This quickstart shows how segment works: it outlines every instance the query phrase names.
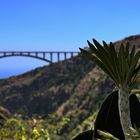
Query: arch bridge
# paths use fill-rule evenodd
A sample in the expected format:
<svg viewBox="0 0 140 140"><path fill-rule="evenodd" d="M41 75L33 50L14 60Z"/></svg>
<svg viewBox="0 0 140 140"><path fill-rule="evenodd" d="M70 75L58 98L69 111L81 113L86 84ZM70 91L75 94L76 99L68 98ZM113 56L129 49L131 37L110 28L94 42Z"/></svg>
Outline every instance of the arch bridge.
<svg viewBox="0 0 140 140"><path fill-rule="evenodd" d="M45 61L49 63L52 63L61 61L66 60L75 56L79 54L79 52L67 52L69 51L65 52L53 52L37 51L0 51L0 58L15 56L22 56L35 58Z"/></svg>

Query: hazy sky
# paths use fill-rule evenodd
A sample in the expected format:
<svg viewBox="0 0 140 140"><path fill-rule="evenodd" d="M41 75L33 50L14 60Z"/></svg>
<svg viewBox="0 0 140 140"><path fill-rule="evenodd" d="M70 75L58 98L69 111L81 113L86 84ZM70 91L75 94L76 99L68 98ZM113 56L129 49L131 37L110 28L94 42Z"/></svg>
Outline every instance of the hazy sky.
<svg viewBox="0 0 140 140"><path fill-rule="evenodd" d="M104 40L108 42L111 41L116 41L128 36L138 34L140 33L140 0L0 0L0 51L15 50L22 50L55 51L78 51L78 48L86 46L87 44L86 39L91 41L93 37L94 38L100 41ZM21 57L10 57L6 58L0 59L0 77L5 77L2 75L8 75L6 72L11 74L18 73L40 66L47 64L39 60L29 58Z"/></svg>

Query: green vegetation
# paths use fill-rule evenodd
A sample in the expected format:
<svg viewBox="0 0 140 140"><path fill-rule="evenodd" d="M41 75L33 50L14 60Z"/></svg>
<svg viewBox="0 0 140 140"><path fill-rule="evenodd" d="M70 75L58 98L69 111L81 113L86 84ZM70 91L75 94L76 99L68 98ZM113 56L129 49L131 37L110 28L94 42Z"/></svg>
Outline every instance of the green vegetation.
<svg viewBox="0 0 140 140"><path fill-rule="evenodd" d="M36 124L35 120L31 122L26 122L20 119L19 119L12 118L7 120L2 128L0 128L0 139L5 140L10 140L8 139L17 140L36 140L34 139L39 140L50 140L50 136L48 132L48 130L41 126L41 122L40 124Z"/></svg>
<svg viewBox="0 0 140 140"><path fill-rule="evenodd" d="M94 114L83 122L83 123L78 125L72 132L67 133L67 134L62 136L61 133L62 128L70 121L68 118L64 118L59 122L60 123L55 125L56 118L54 118L54 115L51 115L49 120L44 120L40 118L33 118L29 120L24 120L18 117L19 118L12 118L7 120L3 126L3 127L0 128L0 139L5 140L46 140L71 140L74 136L83 131L85 130L83 129L87 130L91 129L94 121L93 122L93 117L95 120L97 112ZM140 133L138 129L130 128L130 129L133 133L128 140L139 140L140 138ZM119 140L107 132L99 131L99 132L102 136L102 140ZM51 121L52 123L52 118L54 123L55 124L50 124Z"/></svg>
<svg viewBox="0 0 140 140"><path fill-rule="evenodd" d="M96 114L93 115L86 120L80 125L79 125L72 131L66 133L66 134L62 132L67 127L69 122L70 122L70 119L66 117L64 117L60 120L58 121L55 115L49 115L49 117L47 119L35 118L24 120L19 117L8 119L0 129L0 139L5 140L10 140L8 139L15 140L66 140L64 139L71 140L76 134L81 132L85 130L83 129L91 129L93 118L94 117L95 119Z"/></svg>
<svg viewBox="0 0 140 140"><path fill-rule="evenodd" d="M125 46L120 47L116 48L109 48L114 44L107 45L104 41L103 46L94 40L95 44L92 49L96 49L98 53L104 53L103 50L107 51L108 58L102 55L103 59L99 58L99 60L105 64L104 71L109 75L105 75L103 71L98 67L90 61L86 60L80 55L64 62L57 63L53 65L42 67L22 75L3 80L0 80L0 97L1 105L8 109L11 113L10 117L16 114L22 114L22 117L14 117L5 121L5 117L1 116L3 119L2 123L5 122L0 129L0 133L1 139L6 140L11 139L16 140L26 140L35 139L39 140L43 139L52 140L70 140L81 132L92 129L94 128L94 124L98 110L106 96L111 93L114 88L115 83L118 89L124 86L129 97L128 91L130 93L138 91L132 91L133 87L138 88L134 81L137 81L137 76L139 68L135 59L138 55L136 50ZM138 139L139 137L139 131L130 127L129 130L136 134L133 138L129 139L135 140L134 137ZM132 47L135 41L138 47L139 45L139 38L134 40L128 39L123 42L132 41L131 45ZM109 139L113 139L113 136L104 132L103 135ZM90 58L97 57L95 53L88 52L88 58L90 53L91 54ZM112 54L116 52L117 56L112 60ZM126 54L121 57L122 58L125 56L124 62L123 59L118 59L122 54ZM103 62L107 60L108 66ZM135 65L131 65L132 61L135 62ZM115 67L118 62L120 67ZM130 55L133 56L134 59L130 59ZM117 46L121 46L119 42ZM111 68L111 72L108 68L107 67ZM91 46L94 44L89 43ZM124 69L123 65L126 65ZM120 76L118 72L122 74ZM99 44L98 48L96 45ZM131 69L129 72L129 67ZM1 119L0 122L1 125Z"/></svg>
<svg viewBox="0 0 140 140"><path fill-rule="evenodd" d="M134 85L136 80L139 75L138 74L140 67L140 66L138 63L140 56L140 50L136 50L135 47L134 45L134 47L130 49L129 43L128 45L127 43L125 47L123 44L116 50L114 45L115 44L111 43L109 45L105 42L103 40L103 45L99 44L94 38L93 40L94 44L93 44L88 41L88 45L89 45L91 51L83 50L85 49L80 49L82 54L87 58L97 64L113 81L117 87L119 92L118 104L119 108L119 113L121 125L125 136L125 139L129 139L130 137L126 134L130 134L131 133L130 129L131 125L129 100L129 96L131 92L131 91L134 87L132 86Z"/></svg>
<svg viewBox="0 0 140 140"><path fill-rule="evenodd" d="M53 125L45 125L47 124L45 120L39 119L35 119L35 118L31 120L24 120L17 118L10 118L12 119L8 119L5 123L4 126L0 128L0 139L5 140L10 140L8 139L16 140L20 140L18 139L25 140L44 140L59 139L63 140L63 138L58 135L57 134L56 127ZM62 122L65 123L65 120Z"/></svg>

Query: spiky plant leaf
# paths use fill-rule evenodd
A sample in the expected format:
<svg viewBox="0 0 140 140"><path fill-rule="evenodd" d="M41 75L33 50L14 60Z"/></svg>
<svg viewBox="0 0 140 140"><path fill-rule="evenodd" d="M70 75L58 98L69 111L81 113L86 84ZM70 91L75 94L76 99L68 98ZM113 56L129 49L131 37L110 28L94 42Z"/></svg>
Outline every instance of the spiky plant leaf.
<svg viewBox="0 0 140 140"><path fill-rule="evenodd" d="M131 82L134 82L134 77L136 78L137 75L140 68L140 65L138 68L138 61L140 57L140 50L136 52L136 51L135 47L131 49L131 53L130 51L130 47L128 43L125 47L122 43L117 52L113 43L111 43L108 45L104 40L102 45L94 39L93 40L94 45L88 41L88 44L91 50L91 52L81 49L80 49L82 54L87 58L90 60L91 60L97 64L101 69L109 75L118 87L122 87L127 85L129 83L128 87L130 84L131 86Z"/></svg>
<svg viewBox="0 0 140 140"><path fill-rule="evenodd" d="M120 140L111 134L110 133L99 130L98 131L99 135L103 136L102 137L102 139L100 140Z"/></svg>
<svg viewBox="0 0 140 140"><path fill-rule="evenodd" d="M85 50L80 48L81 54L83 55L88 59L94 62L106 73L110 76L117 86L117 82L115 77L111 70L107 67L108 66L104 64L100 59L101 58L99 58L94 55L93 55L89 52Z"/></svg>
<svg viewBox="0 0 140 140"><path fill-rule="evenodd" d="M135 46L133 46L131 52L129 56L131 56L129 58L130 64L131 66L133 58L135 54L136 49Z"/></svg>
<svg viewBox="0 0 140 140"><path fill-rule="evenodd" d="M103 43L103 45L106 50L107 50L109 46L107 44L104 40Z"/></svg>
<svg viewBox="0 0 140 140"><path fill-rule="evenodd" d="M103 62L104 60L104 65L105 63L108 69L109 69L113 76L115 73L115 71L112 65L110 65L110 60L112 60L112 58L109 52L100 44L94 39L93 40L93 41L97 48L96 51L96 56Z"/></svg>
<svg viewBox="0 0 140 140"><path fill-rule="evenodd" d="M120 71L121 73L119 66L118 68L119 64L117 53L114 46L112 42L110 42L110 45L109 49L110 47L109 51L111 55L111 60L110 58L111 64L114 64L112 65L115 72L116 78L119 84L120 82L121 84L121 78Z"/></svg>
<svg viewBox="0 0 140 140"><path fill-rule="evenodd" d="M126 84L129 83L129 80L130 82L133 77L132 76L134 72L136 72L137 67L139 58L140 58L140 49L134 56L132 60L132 63L129 68L127 72L125 84L126 82Z"/></svg>
<svg viewBox="0 0 140 140"><path fill-rule="evenodd" d="M129 55L130 47L128 42L126 45L125 57L128 59Z"/></svg>
<svg viewBox="0 0 140 140"><path fill-rule="evenodd" d="M118 54L118 60L119 58L118 62L119 60L119 66L121 78L121 84L123 84L125 77L125 69L124 65L125 61L124 54L124 46L125 45L121 44Z"/></svg>

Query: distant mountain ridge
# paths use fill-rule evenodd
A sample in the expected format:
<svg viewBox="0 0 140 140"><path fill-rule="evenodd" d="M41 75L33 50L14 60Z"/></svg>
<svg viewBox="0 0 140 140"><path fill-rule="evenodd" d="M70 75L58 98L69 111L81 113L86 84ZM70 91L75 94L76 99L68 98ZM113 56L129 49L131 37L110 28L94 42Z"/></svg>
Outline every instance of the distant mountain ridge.
<svg viewBox="0 0 140 140"><path fill-rule="evenodd" d="M72 123L63 131L67 132L72 130L76 127L75 124L80 124L96 112L100 105L107 95L111 92L115 85L112 82L96 65L79 55L71 59L57 63L47 66L41 67L29 72L25 73L21 75L9 78L10 79L0 80L0 105L4 107L9 109L13 113L20 113L28 116L39 115L46 117L50 114L54 114L61 118L62 116L66 116L70 118ZM122 40L115 42L115 45L118 46L123 43L129 42L131 46L135 45L140 48L140 35L135 35L126 38Z"/></svg>

